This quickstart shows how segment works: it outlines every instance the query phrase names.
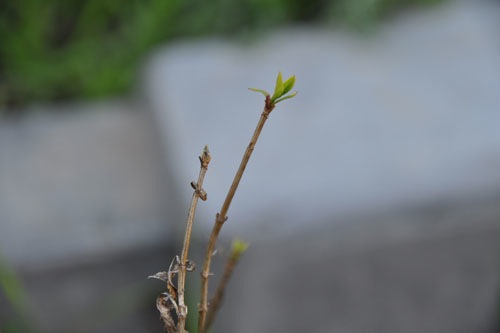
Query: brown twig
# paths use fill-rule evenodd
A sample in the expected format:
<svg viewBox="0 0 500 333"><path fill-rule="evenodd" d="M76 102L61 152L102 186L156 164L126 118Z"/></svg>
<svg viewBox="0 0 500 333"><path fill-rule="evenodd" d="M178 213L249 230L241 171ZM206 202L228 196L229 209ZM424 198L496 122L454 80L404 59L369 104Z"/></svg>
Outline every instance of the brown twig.
<svg viewBox="0 0 500 333"><path fill-rule="evenodd" d="M201 297L198 312L199 310L198 333L204 333L206 329L206 317L208 309L208 279L210 272L211 260L220 231L227 218L227 214L233 198L252 153L265 123L275 106L268 94L265 101L265 106L257 125L249 144L246 149L239 167L236 173L230 188L220 211L216 216L215 222L210 236L209 241L205 255L203 269L201 273Z"/></svg>
<svg viewBox="0 0 500 333"><path fill-rule="evenodd" d="M232 273L239 260L241 256L247 249L248 245L241 241L237 240L233 242L233 246L231 254L226 263L224 271L218 286L213 297L210 302L210 307L207 313L204 331L208 330L211 327L219 308L220 308L220 304L224 296L225 290L232 275Z"/></svg>
<svg viewBox="0 0 500 333"><path fill-rule="evenodd" d="M289 94L295 83L295 75L283 81L282 74L278 73L274 92L272 96L264 90L253 88L249 89L266 95L265 106L249 144L246 149L241 162L221 208L217 214L207 247L201 278L201 295L198 307L199 314L198 333L205 333L210 327L218 310L228 282L234 268L247 245L242 242L234 242L231 256L228 261L220 283L212 300L212 305L208 308L208 278L210 274L211 260L220 230L227 219L227 213L246 167L265 123L277 103L295 96L297 92ZM185 327L188 310L184 300L186 273L195 269L192 263L188 258L188 254L193 222L198 199L206 200L206 192L201 187L211 158L206 146L200 158L201 166L198 182L191 182L194 192L189 211L181 256L175 256L167 272L160 272L148 277L158 279L167 283L167 291L160 294L157 299L157 307L160 312L167 333L186 333ZM172 280L177 273L177 288Z"/></svg>
<svg viewBox="0 0 500 333"><path fill-rule="evenodd" d="M188 255L190 243L193 222L198 201L198 199L205 201L206 199L206 193L203 189L202 186L207 169L211 159L208 148L206 145L199 159L200 161L200 171L198 179L196 183L192 182L191 185L194 190L188 215L184 240L180 260L178 272L177 290L178 296L178 320L177 331L180 333L185 333L185 324L188 310L184 300L186 274L188 267Z"/></svg>

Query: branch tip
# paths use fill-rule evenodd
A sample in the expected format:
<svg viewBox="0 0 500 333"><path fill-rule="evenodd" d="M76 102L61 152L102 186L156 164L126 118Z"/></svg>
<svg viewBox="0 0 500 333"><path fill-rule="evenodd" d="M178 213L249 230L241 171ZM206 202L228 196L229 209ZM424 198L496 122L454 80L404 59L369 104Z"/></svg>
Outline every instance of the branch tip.
<svg viewBox="0 0 500 333"><path fill-rule="evenodd" d="M205 145L204 149L203 149L202 153L199 157L199 158L202 168L207 168L211 160L211 156L209 150L208 145Z"/></svg>

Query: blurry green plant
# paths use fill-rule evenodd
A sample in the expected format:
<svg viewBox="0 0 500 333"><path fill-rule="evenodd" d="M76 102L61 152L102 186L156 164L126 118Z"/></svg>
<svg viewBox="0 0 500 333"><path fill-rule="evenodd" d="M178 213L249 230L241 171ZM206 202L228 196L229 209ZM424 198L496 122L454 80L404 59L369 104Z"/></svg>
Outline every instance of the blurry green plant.
<svg viewBox="0 0 500 333"><path fill-rule="evenodd" d="M13 107L35 101L51 101L78 98L93 98L126 92L131 87L138 62L153 47L161 42L185 36L198 36L210 34L238 34L258 31L292 22L329 21L344 21L349 24L358 25L370 22L395 8L421 3L433 3L441 0L241 0L221 0L207 1L185 0L132 0L124 2L117 0L90 0L84 1L50 0L43 1L29 0L0 1L0 107Z"/></svg>
<svg viewBox="0 0 500 333"><path fill-rule="evenodd" d="M0 296L6 301L7 311L3 313L0 313L0 332L7 333L25 332L30 331L26 318L27 313L26 304L26 297L24 289L17 275L7 262L0 256Z"/></svg>
<svg viewBox="0 0 500 333"><path fill-rule="evenodd" d="M352 1L346 0L342 0L340 1L331 1L326 10L326 16L330 19L341 24L346 25L359 31L366 31L370 29L375 25L386 17L400 9L417 6L425 6L432 5L443 2L443 0L356 0Z"/></svg>
<svg viewBox="0 0 500 333"><path fill-rule="evenodd" d="M93 98L124 92L129 88L134 77L137 63L152 47L160 42L182 36L197 36L203 34L243 31L248 27L263 27L284 21L285 0L266 1L262 0L231 1L225 0L206 2L190 0L146 0L138 1L98 0L78 1L52 0L42 1L21 0L0 2L0 90L0 106L14 106L35 100L61 100L77 97Z"/></svg>

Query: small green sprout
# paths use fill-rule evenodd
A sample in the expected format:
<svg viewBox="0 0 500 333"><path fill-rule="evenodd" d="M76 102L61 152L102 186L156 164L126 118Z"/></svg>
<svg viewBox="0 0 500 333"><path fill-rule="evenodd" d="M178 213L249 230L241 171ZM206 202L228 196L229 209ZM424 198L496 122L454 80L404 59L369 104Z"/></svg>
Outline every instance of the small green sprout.
<svg viewBox="0 0 500 333"><path fill-rule="evenodd" d="M239 239L234 239L232 243L231 253L231 257L236 260L238 260L241 255L246 251L249 245L249 244Z"/></svg>
<svg viewBox="0 0 500 333"><path fill-rule="evenodd" d="M250 90L262 93L266 98L270 98L271 105L274 105L282 101L293 97L297 95L297 91L290 94L286 95L293 87L295 83L295 76L291 76L284 83L281 72L279 72L276 81L275 89L272 95L265 90L253 88L249 88Z"/></svg>

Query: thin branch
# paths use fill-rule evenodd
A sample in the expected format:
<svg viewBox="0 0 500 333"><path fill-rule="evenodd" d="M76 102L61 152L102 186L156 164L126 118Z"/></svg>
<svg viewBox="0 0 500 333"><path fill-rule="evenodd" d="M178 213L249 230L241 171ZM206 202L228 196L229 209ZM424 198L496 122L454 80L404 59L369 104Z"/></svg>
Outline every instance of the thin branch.
<svg viewBox="0 0 500 333"><path fill-rule="evenodd" d="M206 316L208 309L208 278L210 273L211 259L220 231L227 218L227 214L233 198L252 153L265 123L275 106L271 101L269 94L265 101L265 106L257 125L249 144L246 149L239 167L220 211L216 216L215 222L210 236L209 241L205 255L204 265L201 274L201 298L198 311L199 311L198 333L204 333Z"/></svg>
<svg viewBox="0 0 500 333"><path fill-rule="evenodd" d="M210 302L210 307L208 310L206 320L203 331L207 331L211 327L217 313L220 307L221 302L224 296L225 290L232 275L232 273L238 262L241 256L246 250L248 246L246 243L237 240L233 242L233 248L231 254L226 263L224 271L218 286L214 295Z"/></svg>
<svg viewBox="0 0 500 333"><path fill-rule="evenodd" d="M188 255L192 230L193 223L198 200L199 199L206 200L206 193L203 189L202 186L207 169L211 159L208 148L206 145L199 159L200 161L200 171L198 179L196 183L190 183L194 190L188 215L184 240L180 259L177 285L178 297L178 306L179 310L178 315L178 327L177 329L179 333L185 333L185 326L188 310L184 300L186 273L188 269Z"/></svg>

